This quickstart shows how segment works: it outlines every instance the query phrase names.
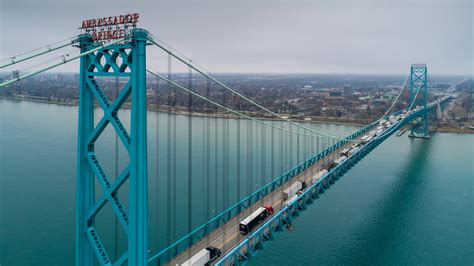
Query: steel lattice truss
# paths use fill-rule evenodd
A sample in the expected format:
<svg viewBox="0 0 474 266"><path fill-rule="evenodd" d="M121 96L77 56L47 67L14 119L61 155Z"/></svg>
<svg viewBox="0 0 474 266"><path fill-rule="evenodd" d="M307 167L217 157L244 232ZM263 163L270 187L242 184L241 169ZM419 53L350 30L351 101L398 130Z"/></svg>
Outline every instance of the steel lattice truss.
<svg viewBox="0 0 474 266"><path fill-rule="evenodd" d="M422 106L426 110L428 103L428 94L427 90L428 86L428 77L427 68L426 64L412 64L410 71L410 102L414 102L414 106L418 105ZM413 137L429 138L429 115L427 111L418 118L411 127L411 132L410 136ZM417 97L417 93L418 89L421 94L422 92L422 97Z"/></svg>
<svg viewBox="0 0 474 266"><path fill-rule="evenodd" d="M114 212L121 224L124 231L128 234L128 230L129 220L127 212L118 197L117 193L121 186L126 182L130 175L129 164L121 173L113 183L103 169L97 156L94 150L95 142L110 123L119 137L128 153L130 153L130 138L129 134L118 117L118 111L129 97L131 93L131 79L127 82L116 99L111 103L107 98L104 92L95 80L95 76L102 76L107 73L111 73L115 76L130 76L130 72L124 72L131 67L127 63L131 61L131 49L130 45L116 45L110 49L102 50L88 55L89 59L88 74L86 81L89 88L93 93L104 113L102 118L88 138L88 145L87 160L95 176L103 191L103 196L98 199L87 215L87 233L91 244L95 249L96 254L100 259L103 264L109 264L111 261L101 242L97 232L93 224L94 219L101 209L108 203L113 207ZM120 66L117 62L119 56L122 60ZM101 63L102 58L105 58L105 64ZM124 256L119 261L125 260Z"/></svg>
<svg viewBox="0 0 474 266"><path fill-rule="evenodd" d="M76 265L94 265L94 256L103 265L120 265L126 262L132 265L139 264L146 260L146 178L147 174L146 165L146 117L145 62L146 31L138 30L130 41L113 45L100 49L81 58L80 96L79 107L78 175L77 226L77 237L76 244L77 248ZM107 204L110 204L128 239L128 249L113 262L102 242L95 225L95 218ZM110 124L123 145L129 156L129 162L119 175L112 178L106 173L102 164L95 151L95 143ZM98 83L96 78L105 76L129 78L112 101L108 99L103 89ZM131 128L129 133L117 114L129 98L131 102ZM129 186L128 197L128 212L118 196L119 191L127 181ZM98 45L90 40L90 36L84 35L80 41L82 50L89 50ZM103 116L94 127L94 98L103 111ZM95 198L96 180L103 192L102 196Z"/></svg>

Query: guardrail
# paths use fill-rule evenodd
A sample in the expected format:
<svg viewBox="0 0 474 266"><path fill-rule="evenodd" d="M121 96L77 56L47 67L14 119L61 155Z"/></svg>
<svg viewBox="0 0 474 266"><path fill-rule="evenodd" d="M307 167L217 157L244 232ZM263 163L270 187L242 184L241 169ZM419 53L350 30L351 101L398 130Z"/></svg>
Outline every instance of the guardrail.
<svg viewBox="0 0 474 266"><path fill-rule="evenodd" d="M158 253L149 258L149 262L156 260L158 260L158 265L164 263L180 254L192 245L197 240L201 239L208 234L212 232L231 219L279 187L287 181L292 178L303 172L329 154L368 131L377 125L378 121L376 121L364 127L353 133L344 139L337 142L321 152L311 157L254 192L228 208L210 220L206 223L199 226L189 233Z"/></svg>
<svg viewBox="0 0 474 266"><path fill-rule="evenodd" d="M341 140L319 153L314 155L300 164L270 182L217 215L207 222L197 227L192 231L182 237L166 248L154 255L150 257L148 263L157 260L159 265L163 264L185 251L197 241L201 239L208 234L212 232L231 219L273 191L292 178L303 172L329 154L373 128L378 124L378 120L351 134L343 140ZM421 111L425 111L425 108L407 116L406 121L402 124L404 125L410 121L415 117L419 116ZM398 111L390 115L398 115L403 111ZM450 99L442 99L442 103ZM397 129L401 126L398 124ZM389 135L393 134L392 131Z"/></svg>
<svg viewBox="0 0 474 266"><path fill-rule="evenodd" d="M390 136L397 130L413 119L420 115L423 110L421 110L412 114L408 115L404 122L396 124L388 134L384 134L379 138L370 141L349 157L330 171L315 183L310 186L298 197L296 201L282 209L268 220L260 227L227 253L214 264L218 266L225 265L237 265L240 261L244 261L254 255L264 246L267 241L271 240L276 232L281 231L285 225L291 224L292 216L300 210L304 210L307 204L312 202L320 194L343 175L359 161L369 153L377 146Z"/></svg>

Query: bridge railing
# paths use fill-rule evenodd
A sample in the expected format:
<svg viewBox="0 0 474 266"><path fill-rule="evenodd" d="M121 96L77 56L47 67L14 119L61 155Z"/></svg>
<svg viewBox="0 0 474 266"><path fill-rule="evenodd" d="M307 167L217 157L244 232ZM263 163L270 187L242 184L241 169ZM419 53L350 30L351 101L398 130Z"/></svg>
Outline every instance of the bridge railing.
<svg viewBox="0 0 474 266"><path fill-rule="evenodd" d="M351 134L344 139L339 141L321 152L312 156L308 159L298 165L275 179L267 184L228 208L207 222L199 226L189 233L158 253L149 258L149 262L156 260L158 260L158 264L162 264L179 255L199 240L236 216L244 210L248 208L258 201L272 192L290 179L305 171L307 169L329 154L348 143L350 141L355 139L371 129L378 125L378 120Z"/></svg>
<svg viewBox="0 0 474 266"><path fill-rule="evenodd" d="M163 264L186 250L196 242L215 230L220 226L251 206L256 202L275 190L287 181L301 173L316 163L324 157L370 130L378 125L379 119L351 134L344 139L327 148L321 152L312 156L303 162L275 179L225 210L207 222L199 226L189 233L185 235L166 248L149 258L149 262L157 260L159 264ZM411 120L420 115L422 111L428 111L423 109L408 115L404 121L393 128L399 129ZM450 99L449 97L441 99L441 104ZM397 115L402 113L402 111L398 111L390 115ZM383 139L392 134L384 134ZM428 112L433 108L430 105Z"/></svg>
<svg viewBox="0 0 474 266"><path fill-rule="evenodd" d="M283 208L274 215L256 230L250 234L215 263L218 266L224 265L224 261L228 265L237 265L239 260L239 256L245 260L249 258L248 254L244 254L242 250L246 249L250 256L254 255L254 251L266 239L272 239L268 236L273 234L276 228L270 227L282 227L282 221L291 222L291 216L299 206L301 207L300 201L307 202L310 197L314 197L313 193L318 193L328 187L330 182L333 182L346 172L350 168L356 164L361 158L365 156L377 146L399 129L417 117L422 115L426 112L430 112L432 108L418 110L418 111L408 114L406 118L400 121L384 134L377 138L369 142L356 152L350 156L340 164L337 165L316 182L308 187L294 202ZM368 127L374 126L374 122L362 130ZM450 99L442 99L442 103ZM395 112L394 115L400 114L402 112Z"/></svg>

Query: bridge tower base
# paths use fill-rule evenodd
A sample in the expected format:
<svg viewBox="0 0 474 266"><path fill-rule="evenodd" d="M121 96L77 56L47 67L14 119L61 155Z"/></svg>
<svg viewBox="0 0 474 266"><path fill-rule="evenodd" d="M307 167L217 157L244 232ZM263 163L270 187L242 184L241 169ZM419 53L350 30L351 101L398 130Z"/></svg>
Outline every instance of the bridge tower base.
<svg viewBox="0 0 474 266"><path fill-rule="evenodd" d="M418 119L412 123L410 131L409 137L414 138L430 139L429 130L429 122L428 101L428 77L427 68L426 64L412 64L410 71L410 99L409 103L414 102L413 107L419 106L423 107L423 115Z"/></svg>

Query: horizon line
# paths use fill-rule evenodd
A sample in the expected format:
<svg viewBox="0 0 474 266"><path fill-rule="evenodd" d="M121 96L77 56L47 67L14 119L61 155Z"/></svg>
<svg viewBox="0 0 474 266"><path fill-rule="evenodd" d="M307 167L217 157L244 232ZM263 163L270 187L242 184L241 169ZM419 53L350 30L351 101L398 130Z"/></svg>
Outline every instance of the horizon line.
<svg viewBox="0 0 474 266"><path fill-rule="evenodd" d="M354 75L361 76L365 75L378 76L405 76L409 74L403 73L381 73L359 72L360 73L354 72L207 72L210 74L215 74L220 75L225 74L229 74L250 75L248 74L257 75ZM430 76L448 76L455 77L474 78L474 74L449 74L431 73ZM52 74L79 74L79 72L65 71L50 71L48 72L42 73L39 75ZM175 72L171 74L188 74L188 72L183 71L181 72ZM0 71L0 74L11 74L11 71ZM168 73L166 72L160 71L157 73ZM192 74L200 74L196 72Z"/></svg>

